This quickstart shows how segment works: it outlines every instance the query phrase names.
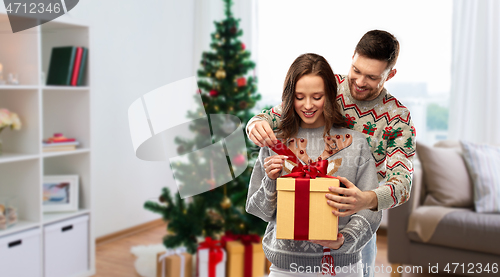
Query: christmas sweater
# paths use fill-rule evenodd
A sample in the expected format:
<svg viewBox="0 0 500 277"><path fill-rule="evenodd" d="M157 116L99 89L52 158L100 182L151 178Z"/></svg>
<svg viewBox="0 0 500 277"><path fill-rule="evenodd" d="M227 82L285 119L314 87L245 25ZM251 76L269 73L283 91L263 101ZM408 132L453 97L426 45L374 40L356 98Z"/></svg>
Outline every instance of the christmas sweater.
<svg viewBox="0 0 500 277"><path fill-rule="evenodd" d="M376 168L379 182L379 187L373 190L377 194L378 205L377 210L389 209L400 205L406 202L410 196L413 168L413 158L415 154L416 130L410 116L409 110L403 105L384 88L381 93L376 99L369 101L359 101L352 98L350 91L347 77L342 75L335 75L338 87L337 100L344 118L349 128L358 131L364 135L372 153ZM255 116L248 122L247 126L258 120L266 120L274 130L279 127L282 110L281 105L277 105L270 110L265 110Z"/></svg>
<svg viewBox="0 0 500 277"><path fill-rule="evenodd" d="M352 181L362 190L376 189L378 182L372 156L366 140L362 134L346 128L332 128L328 137L323 138L324 127L310 129L300 128L297 136L286 143L289 149L294 152L303 164L308 164L319 159L328 160L327 174L333 176L342 176ZM321 260L323 256L323 246L307 241L276 239L276 220L277 200L276 181L269 178L265 172L264 163L265 158L277 154L267 147L262 147L251 176L246 205L246 211L269 223L262 241L264 251L268 259L276 266L286 270L290 269L292 263L301 266L313 268L321 265ZM350 216L338 218L339 231L344 237L344 244L337 250L330 251L336 266L345 266L356 263L361 259L361 251L371 238L378 228L382 217L381 212L364 210ZM281 174L287 174L291 172L295 164L286 160Z"/></svg>

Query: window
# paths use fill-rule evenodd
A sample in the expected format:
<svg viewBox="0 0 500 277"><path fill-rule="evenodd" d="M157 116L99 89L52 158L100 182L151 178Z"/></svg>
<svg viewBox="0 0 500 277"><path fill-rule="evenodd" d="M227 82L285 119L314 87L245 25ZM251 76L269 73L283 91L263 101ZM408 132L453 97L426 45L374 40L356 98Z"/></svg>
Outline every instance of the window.
<svg viewBox="0 0 500 277"><path fill-rule="evenodd" d="M328 60L335 73L347 75L355 46L364 33L373 29L382 29L390 32L397 37L401 45L400 55L395 68L399 71L394 78L386 83L387 90L409 108L417 130L418 141L430 144L447 137L447 116L451 71L451 47L452 1L432 1L428 0L413 2L392 0L376 1L367 0L345 1L317 0L313 1L286 0L258 1L258 54L257 67L259 78L259 90L264 99L259 103L259 108L280 103L284 78L290 65L298 55L309 52L320 54Z"/></svg>

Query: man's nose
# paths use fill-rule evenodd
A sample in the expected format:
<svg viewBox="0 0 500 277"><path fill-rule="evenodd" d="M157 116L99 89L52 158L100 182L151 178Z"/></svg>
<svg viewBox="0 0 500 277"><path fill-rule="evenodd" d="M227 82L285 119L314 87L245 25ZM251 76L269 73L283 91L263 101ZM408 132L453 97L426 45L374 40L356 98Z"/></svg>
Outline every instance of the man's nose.
<svg viewBox="0 0 500 277"><path fill-rule="evenodd" d="M366 77L362 76L361 76L357 78L356 81L356 85L359 87L364 87L366 84Z"/></svg>

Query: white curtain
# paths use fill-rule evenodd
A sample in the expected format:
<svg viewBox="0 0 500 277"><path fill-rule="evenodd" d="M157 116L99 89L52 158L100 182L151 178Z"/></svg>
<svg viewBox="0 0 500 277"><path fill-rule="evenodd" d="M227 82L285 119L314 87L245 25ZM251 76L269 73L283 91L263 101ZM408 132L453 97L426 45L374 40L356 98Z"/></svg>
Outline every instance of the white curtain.
<svg viewBox="0 0 500 277"><path fill-rule="evenodd" d="M214 21L222 21L225 17L224 11L225 9L225 5L223 0L195 0L194 49L194 75L197 76L196 72L199 68L202 51L210 51L211 35L215 30ZM256 62L257 56L257 0L233 0L232 11L234 17L240 19L239 28L243 30L243 36L240 37L241 42L245 44L247 50L251 51L251 59Z"/></svg>
<svg viewBox="0 0 500 277"><path fill-rule="evenodd" d="M500 4L499 0L454 0L453 5L452 46L452 80L450 96L449 135L450 139L462 139L474 142L500 144ZM432 61L429 61L430 74L439 74L440 69L432 69Z"/></svg>

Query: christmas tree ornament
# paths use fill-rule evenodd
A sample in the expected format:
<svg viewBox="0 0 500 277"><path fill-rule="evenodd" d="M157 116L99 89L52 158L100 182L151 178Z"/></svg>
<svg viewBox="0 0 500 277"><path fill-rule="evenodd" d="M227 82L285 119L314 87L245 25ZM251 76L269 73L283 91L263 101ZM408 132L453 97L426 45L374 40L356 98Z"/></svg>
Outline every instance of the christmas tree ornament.
<svg viewBox="0 0 500 277"><path fill-rule="evenodd" d="M240 166L244 165L246 161L245 156L241 154L237 154L232 160L233 162L236 166Z"/></svg>
<svg viewBox="0 0 500 277"><path fill-rule="evenodd" d="M219 33L216 33L215 36L216 39L219 39L220 37Z"/></svg>
<svg viewBox="0 0 500 277"><path fill-rule="evenodd" d="M241 50L244 51L246 47L247 46L243 43L241 43Z"/></svg>
<svg viewBox="0 0 500 277"><path fill-rule="evenodd" d="M209 92L209 95L212 97L216 97L220 94L219 93L217 90L213 89Z"/></svg>
<svg viewBox="0 0 500 277"><path fill-rule="evenodd" d="M161 196L160 194L159 201L161 203L165 203L165 199L162 194Z"/></svg>
<svg viewBox="0 0 500 277"><path fill-rule="evenodd" d="M185 149L184 145L181 145L177 147L177 153L180 154L184 152L185 150Z"/></svg>
<svg viewBox="0 0 500 277"><path fill-rule="evenodd" d="M215 111L219 111L219 106L215 105L214 108Z"/></svg>
<svg viewBox="0 0 500 277"><path fill-rule="evenodd" d="M198 89L197 92L199 94L203 93L202 92L201 89Z"/></svg>
<svg viewBox="0 0 500 277"><path fill-rule="evenodd" d="M232 121L228 119L226 119L226 121L222 124L221 129L225 132L223 133L229 134L233 132L236 128L236 124Z"/></svg>
<svg viewBox="0 0 500 277"><path fill-rule="evenodd" d="M226 72L223 68L219 68L216 73L215 75L217 79L224 79L226 76Z"/></svg>
<svg viewBox="0 0 500 277"><path fill-rule="evenodd" d="M237 79L237 83L238 87L242 87L246 85L246 78L242 77L241 77Z"/></svg>
<svg viewBox="0 0 500 277"><path fill-rule="evenodd" d="M225 196L224 197L221 203L220 204L223 209L227 209L231 207L232 204L230 199L228 198L230 197Z"/></svg>
<svg viewBox="0 0 500 277"><path fill-rule="evenodd" d="M249 104L245 101L241 101L239 104L240 109L244 110L247 109L248 105Z"/></svg>
<svg viewBox="0 0 500 277"><path fill-rule="evenodd" d="M232 34L236 34L237 30L236 26L232 26L230 29L230 31Z"/></svg>
<svg viewBox="0 0 500 277"><path fill-rule="evenodd" d="M246 226L242 223L239 225L240 229L244 229L245 227Z"/></svg>

